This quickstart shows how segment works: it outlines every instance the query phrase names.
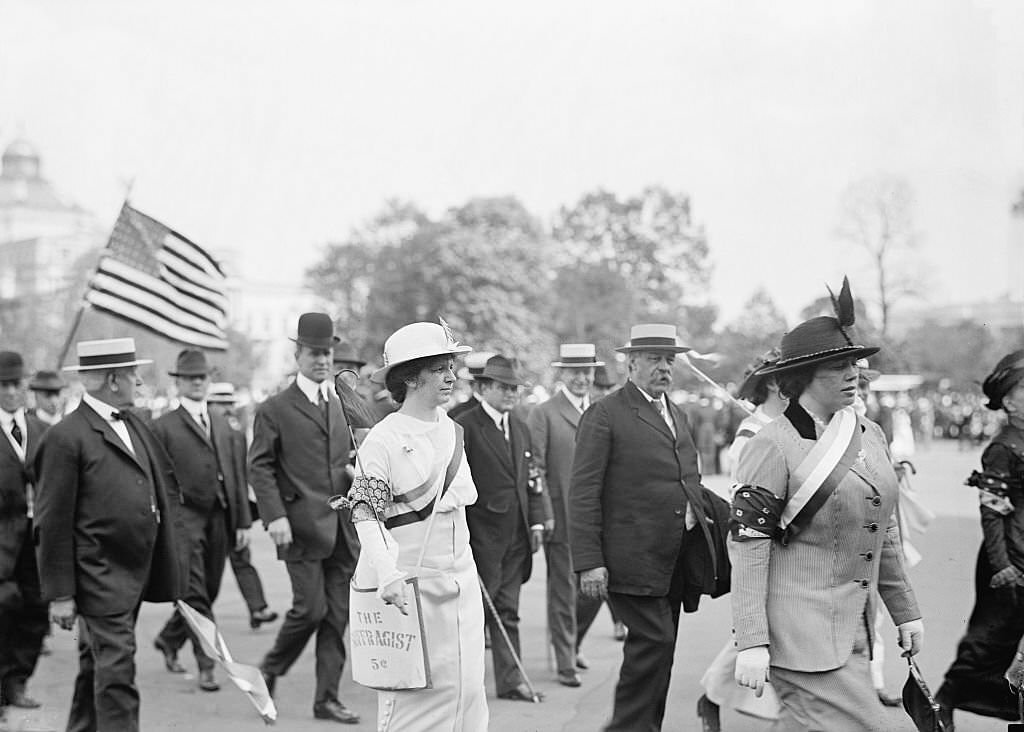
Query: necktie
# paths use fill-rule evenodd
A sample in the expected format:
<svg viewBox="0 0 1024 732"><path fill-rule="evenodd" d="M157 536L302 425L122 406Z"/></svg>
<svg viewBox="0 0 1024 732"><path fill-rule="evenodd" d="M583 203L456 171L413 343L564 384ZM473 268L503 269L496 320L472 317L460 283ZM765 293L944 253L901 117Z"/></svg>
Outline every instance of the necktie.
<svg viewBox="0 0 1024 732"><path fill-rule="evenodd" d="M318 388L317 393L317 405L321 412L326 416L327 412L327 402L324 396L322 389Z"/></svg>
<svg viewBox="0 0 1024 732"><path fill-rule="evenodd" d="M209 423L204 412L199 412L199 420L205 434L209 437L210 435L210 430Z"/></svg>
<svg viewBox="0 0 1024 732"><path fill-rule="evenodd" d="M658 398L652 402L664 422L665 422L673 436L675 436L675 429L671 419L666 412L664 403L662 399Z"/></svg>
<svg viewBox="0 0 1024 732"><path fill-rule="evenodd" d="M20 428L16 422L12 422L11 434L12 436L19 446L24 446L24 437L22 432Z"/></svg>

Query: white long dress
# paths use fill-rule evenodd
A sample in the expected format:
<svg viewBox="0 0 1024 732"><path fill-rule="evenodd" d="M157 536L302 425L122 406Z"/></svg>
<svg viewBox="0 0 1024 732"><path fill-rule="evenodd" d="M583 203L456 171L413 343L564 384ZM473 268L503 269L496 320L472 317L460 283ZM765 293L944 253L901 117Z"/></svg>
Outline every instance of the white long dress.
<svg viewBox="0 0 1024 732"><path fill-rule="evenodd" d="M423 732L485 732L489 716L485 693L484 618L476 567L470 547L464 506L474 503L478 495L463 453L457 473L444 496L434 505L437 514L427 538L429 516L384 531L390 551L382 562L379 550L373 562L365 546L355 570L354 585L371 588L395 578L395 572L412 574L425 540L426 548L418 576L432 684L430 690L378 691L378 731ZM366 475L385 479L398 499L384 514L393 518L404 495L407 499L432 476L445 473L456 444L456 424L439 408L437 422L427 422L396 412L386 417L369 432L360 450L360 462Z"/></svg>

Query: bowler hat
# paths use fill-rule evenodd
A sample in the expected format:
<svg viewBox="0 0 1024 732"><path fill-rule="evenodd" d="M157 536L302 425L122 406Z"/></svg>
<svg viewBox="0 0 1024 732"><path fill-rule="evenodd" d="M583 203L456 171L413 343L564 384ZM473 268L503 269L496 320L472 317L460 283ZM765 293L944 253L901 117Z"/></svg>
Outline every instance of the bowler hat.
<svg viewBox="0 0 1024 732"><path fill-rule="evenodd" d="M464 380L472 381L481 375L488 359L497 354L489 351L474 351L465 357L464 361L465 365L458 371L457 377Z"/></svg>
<svg viewBox="0 0 1024 732"><path fill-rule="evenodd" d="M593 343L570 343L560 345L558 361L552 362L551 366L563 368L581 368L603 366L604 363L596 360L596 349Z"/></svg>
<svg viewBox="0 0 1024 732"><path fill-rule="evenodd" d="M779 358L780 353L779 348L773 348L757 357L747 368L744 373L744 379L740 386L737 396L742 399L752 400L755 396L758 386L765 376L764 369L771 367Z"/></svg>
<svg viewBox="0 0 1024 732"><path fill-rule="evenodd" d="M352 364L359 368L365 365L366 361L360 358L354 347L350 344L346 342L340 342L334 347L333 354L333 363L336 367L339 364Z"/></svg>
<svg viewBox="0 0 1024 732"><path fill-rule="evenodd" d="M479 378L482 380L489 380L513 386L523 386L525 383L517 375L512 361L506 357L500 354L491 357L487 362Z"/></svg>
<svg viewBox="0 0 1024 732"><path fill-rule="evenodd" d="M207 376L209 373L209 368L204 351L196 349L185 349L178 354L175 370L167 372L171 376L185 378L201 376Z"/></svg>
<svg viewBox="0 0 1024 732"><path fill-rule="evenodd" d="M773 374L805 366L818 364L839 359L851 358L857 360L870 356L878 352L879 348L854 343L855 333L853 329L855 318L853 301L848 280L845 276L839 297L832 296L836 316L818 316L802 322L784 335L781 342L780 357L776 363L761 370L761 375Z"/></svg>
<svg viewBox="0 0 1024 732"><path fill-rule="evenodd" d="M38 370L29 381L28 388L35 391L49 391L58 392L67 386L66 382L54 371L44 370Z"/></svg>
<svg viewBox="0 0 1024 732"><path fill-rule="evenodd" d="M0 353L0 381L18 381L24 378L24 364L21 354L10 351L4 351Z"/></svg>
<svg viewBox="0 0 1024 732"><path fill-rule="evenodd" d="M66 366L62 370L77 371L100 370L118 368L123 368L152 363L151 359L137 359L135 349L135 342L133 338L123 338L83 341L76 343L76 350L79 362L77 366Z"/></svg>
<svg viewBox="0 0 1024 732"><path fill-rule="evenodd" d="M670 324L639 324L632 326L629 343L614 350L623 353L645 350L670 351L674 353L680 353L690 351L689 347L680 345L675 326Z"/></svg>
<svg viewBox="0 0 1024 732"><path fill-rule="evenodd" d="M234 404L236 402L234 385L228 382L215 382L211 384L206 400L210 403Z"/></svg>
<svg viewBox="0 0 1024 732"><path fill-rule="evenodd" d="M334 326L330 316L324 313L313 312L300 315L297 327L297 335L292 340L298 344L317 349L330 349L341 339L334 335Z"/></svg>
<svg viewBox="0 0 1024 732"><path fill-rule="evenodd" d="M987 408L997 410L1004 408L1003 399L1021 380L1024 375L1024 350L1017 350L1003 357L997 364L991 373L985 379L982 386L983 393L988 397Z"/></svg>
<svg viewBox="0 0 1024 732"><path fill-rule="evenodd" d="M376 370L371 377L371 382L384 383L388 373L394 366L424 357L466 353L473 351L471 347L460 345L454 338L451 330L442 319L440 323L418 322L404 326L396 331L385 341L383 353L384 366Z"/></svg>

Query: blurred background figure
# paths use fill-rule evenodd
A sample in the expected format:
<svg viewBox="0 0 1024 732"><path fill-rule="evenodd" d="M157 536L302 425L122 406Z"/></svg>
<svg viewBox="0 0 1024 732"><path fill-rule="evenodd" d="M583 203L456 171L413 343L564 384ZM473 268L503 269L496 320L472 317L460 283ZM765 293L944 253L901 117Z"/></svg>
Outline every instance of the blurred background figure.
<svg viewBox="0 0 1024 732"><path fill-rule="evenodd" d="M31 413L48 425L56 424L63 417L66 401L64 395L64 391L67 386L66 382L54 371L40 370L35 373L29 383L28 388L32 392L35 406Z"/></svg>
<svg viewBox="0 0 1024 732"><path fill-rule="evenodd" d="M464 365L459 371L457 375L460 381L468 387L469 393L463 401L453 404L448 411L449 416L454 419L460 414L480 404L481 400L480 393L481 385L478 379L482 374L488 360L496 354L487 351L469 353L465 358Z"/></svg>

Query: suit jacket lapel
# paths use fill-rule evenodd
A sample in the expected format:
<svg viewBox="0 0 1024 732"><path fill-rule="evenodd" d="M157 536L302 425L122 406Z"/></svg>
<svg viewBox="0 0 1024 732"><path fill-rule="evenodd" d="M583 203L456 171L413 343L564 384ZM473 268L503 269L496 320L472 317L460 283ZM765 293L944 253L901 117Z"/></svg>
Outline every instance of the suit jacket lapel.
<svg viewBox="0 0 1024 732"><path fill-rule="evenodd" d="M321 430L327 433L327 426L323 413L315 406L314 406L294 381L285 393L299 411L306 416L311 419L319 426Z"/></svg>
<svg viewBox="0 0 1024 732"><path fill-rule="evenodd" d="M630 382L623 388L628 390L627 395L639 419L652 427L668 439L675 443L678 438L678 424L677 427L677 439L673 437L670 429L653 404L649 402L636 385Z"/></svg>
<svg viewBox="0 0 1024 732"><path fill-rule="evenodd" d="M560 390L555 396L557 411L572 425L574 429L577 428L581 415L579 411Z"/></svg>
<svg viewBox="0 0 1024 732"><path fill-rule="evenodd" d="M498 427L482 407L477 410L476 418L480 429L487 443L498 456L501 462L508 470L514 474L509 442L505 440L502 430Z"/></svg>
<svg viewBox="0 0 1024 732"><path fill-rule="evenodd" d="M5 452L16 462L21 463L21 459L18 455L14 447L11 443L7 433L0 427L0 448ZM26 465L28 461L28 453L26 449Z"/></svg>
<svg viewBox="0 0 1024 732"><path fill-rule="evenodd" d="M210 446L210 440L201 427L187 410L182 406L178 406L177 412L180 418L185 424L187 429L191 430L198 438L206 444ZM212 431L212 422L211 429Z"/></svg>
<svg viewBox="0 0 1024 732"><path fill-rule="evenodd" d="M124 455L128 459L145 472L145 469L137 458L114 431L110 424L105 421L99 414L83 401L79 407L82 412L83 416L94 430L100 433L109 444Z"/></svg>

